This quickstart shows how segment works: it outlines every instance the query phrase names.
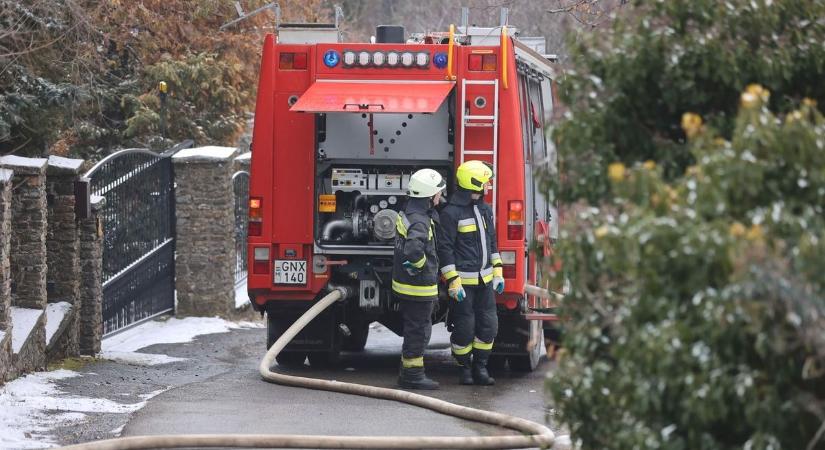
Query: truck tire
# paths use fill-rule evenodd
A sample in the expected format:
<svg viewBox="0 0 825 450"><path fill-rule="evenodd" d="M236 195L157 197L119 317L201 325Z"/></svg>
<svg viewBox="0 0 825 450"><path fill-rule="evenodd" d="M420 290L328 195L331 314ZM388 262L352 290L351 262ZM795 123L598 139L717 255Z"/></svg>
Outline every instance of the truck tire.
<svg viewBox="0 0 825 450"><path fill-rule="evenodd" d="M310 365L315 368L327 368L336 364L340 362L340 351L325 351L321 352L308 352L307 356L309 360Z"/></svg>
<svg viewBox="0 0 825 450"><path fill-rule="evenodd" d="M523 354L509 356L509 363L511 371L522 372L531 372L537 368L541 355L541 350L543 346L543 332L541 325L538 321L533 321L530 326L531 330L531 336L528 342L533 342L533 347L527 352Z"/></svg>
<svg viewBox="0 0 825 450"><path fill-rule="evenodd" d="M364 323L350 327L351 335L344 339L342 347L343 350L351 352L359 352L364 350L369 334L369 323Z"/></svg>
<svg viewBox="0 0 825 450"><path fill-rule="evenodd" d="M267 315L267 351L283 333L291 323L286 323L285 320ZM283 351L275 357L279 365L296 367L294 366L302 366L307 356L305 352L295 352Z"/></svg>

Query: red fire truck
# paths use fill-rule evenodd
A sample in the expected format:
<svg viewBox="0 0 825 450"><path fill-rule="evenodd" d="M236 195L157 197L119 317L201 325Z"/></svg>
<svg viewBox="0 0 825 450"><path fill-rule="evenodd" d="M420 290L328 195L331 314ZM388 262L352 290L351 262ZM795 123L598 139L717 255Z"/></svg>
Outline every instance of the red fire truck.
<svg viewBox="0 0 825 450"><path fill-rule="evenodd" d="M529 248L532 242L551 242L555 234L555 211L539 193L533 178L534 167L555 158L545 132L553 103L553 72L547 56L518 37L514 27L469 27L466 23L447 32L406 36L402 27L381 26L370 43L341 42L338 27L316 24L279 24L276 36L268 35L264 43L253 131L248 234L248 291L255 309L268 316L268 345L333 286L347 286L354 295L319 316L277 357L280 364L324 364L337 359L342 351L362 351L372 323L377 321L400 335L401 325L397 300L390 294L395 218L403 207L410 174L424 167L438 170L448 181L451 193L455 168L467 159L489 161L495 169L494 187L487 198L496 215L498 245L504 265L505 293L496 297L500 322L492 364L501 364L507 359L512 370L530 371L537 366L543 341L541 322L554 317L535 313L537 299L524 296L523 285L538 282L536 262ZM446 291L442 293L433 322L449 321Z"/></svg>

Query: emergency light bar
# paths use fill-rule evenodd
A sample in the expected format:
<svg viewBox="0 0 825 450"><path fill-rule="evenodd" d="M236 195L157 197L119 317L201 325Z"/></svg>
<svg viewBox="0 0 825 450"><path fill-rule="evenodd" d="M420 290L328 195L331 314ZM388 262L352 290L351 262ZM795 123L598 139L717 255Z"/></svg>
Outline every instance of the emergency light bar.
<svg viewBox="0 0 825 450"><path fill-rule="evenodd" d="M343 63L343 67L348 68L365 68L369 67L378 68L415 68L426 69L430 66L431 56L429 52L421 51L417 52L407 51L400 52L396 51L390 51L386 52L380 51L370 52L365 50L359 51L349 51L344 51L340 59ZM330 50L324 54L324 62L326 66L331 68L336 66L338 61L337 52ZM443 68L443 60L446 56L441 53L435 55L436 68Z"/></svg>

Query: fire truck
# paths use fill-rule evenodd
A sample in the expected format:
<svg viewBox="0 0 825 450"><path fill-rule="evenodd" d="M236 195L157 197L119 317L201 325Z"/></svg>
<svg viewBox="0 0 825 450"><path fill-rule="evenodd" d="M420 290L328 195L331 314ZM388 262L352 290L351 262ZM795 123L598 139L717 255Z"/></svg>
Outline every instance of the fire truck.
<svg viewBox="0 0 825 450"><path fill-rule="evenodd" d="M278 357L278 363L322 365L337 361L343 351L363 351L372 323L377 321L398 334L402 334L398 302L390 290L396 216L403 210L409 176L420 168L435 168L448 182L448 194L453 191L455 167L471 158L491 163L495 171L493 186L486 199L493 208L506 288L496 299L500 323L491 365L508 364L513 371L531 371L537 366L543 342L542 323L555 317L539 311L539 299L524 295L524 283L540 283L535 252L529 251L535 241L547 247L556 236L555 210L540 193L533 176L536 165L552 162L555 156L546 132L553 105L553 73L551 59L511 27L469 27L465 14L461 25L442 32L406 35L402 26L379 26L370 42L342 42L337 24L278 24L275 35L266 35L263 47L252 143L248 236L248 293L255 309L267 315L268 347L317 300L335 287L345 286L352 296L325 311L295 338ZM446 290L443 286L433 322L450 322Z"/></svg>

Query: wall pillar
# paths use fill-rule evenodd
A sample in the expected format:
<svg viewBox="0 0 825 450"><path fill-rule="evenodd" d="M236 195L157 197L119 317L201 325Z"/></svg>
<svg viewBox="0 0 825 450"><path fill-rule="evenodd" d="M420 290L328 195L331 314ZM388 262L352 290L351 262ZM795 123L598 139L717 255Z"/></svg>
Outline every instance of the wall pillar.
<svg viewBox="0 0 825 450"><path fill-rule="evenodd" d="M91 202L92 215L88 218L79 220L78 225L80 238L79 255L80 281L79 293L80 305L79 350L81 354L93 356L100 352L103 327L102 316L103 289L102 285L103 228L100 210L105 202L105 198L92 195Z"/></svg>
<svg viewBox="0 0 825 450"><path fill-rule="evenodd" d="M12 335L10 315L11 301L10 274L11 201L13 171L6 169L0 169L0 385L8 378L12 360L12 354L11 345Z"/></svg>
<svg viewBox="0 0 825 450"><path fill-rule="evenodd" d="M231 177L233 172L236 149L227 147L204 147L182 150L173 156L176 184L176 257L175 264L177 299L177 314L183 316L213 316L230 317L234 309L234 201Z"/></svg>
<svg viewBox="0 0 825 450"><path fill-rule="evenodd" d="M11 217L12 221L10 237L11 245L10 257L12 342L12 377L31 371L44 369L46 364L45 322L47 261L46 240L47 225L46 184L45 175L47 160L42 158L28 158L13 156L0 157L0 166L13 170L12 187Z"/></svg>
<svg viewBox="0 0 825 450"><path fill-rule="evenodd" d="M80 268L79 263L79 238L75 207L75 197L74 188L84 161L80 159L70 159L50 155L46 172L48 213L47 250L48 257L47 294L47 354L50 361L59 360L69 356L79 356L78 344ZM61 323L50 323L57 320Z"/></svg>

